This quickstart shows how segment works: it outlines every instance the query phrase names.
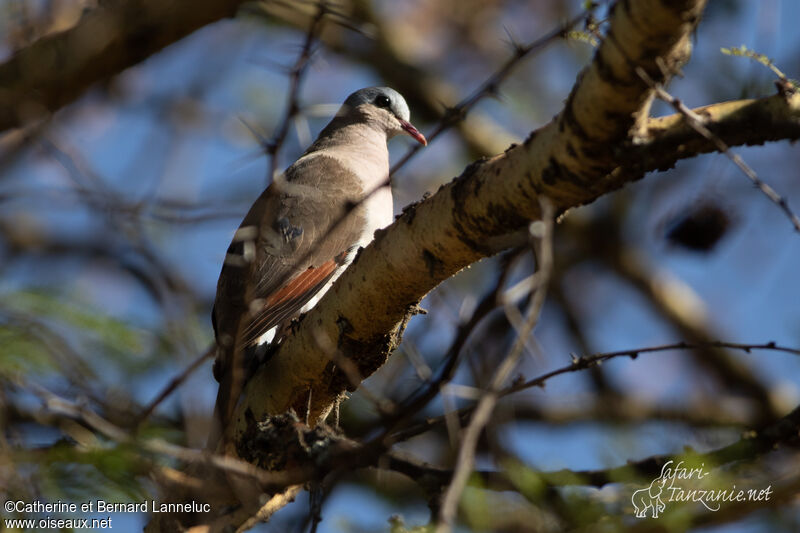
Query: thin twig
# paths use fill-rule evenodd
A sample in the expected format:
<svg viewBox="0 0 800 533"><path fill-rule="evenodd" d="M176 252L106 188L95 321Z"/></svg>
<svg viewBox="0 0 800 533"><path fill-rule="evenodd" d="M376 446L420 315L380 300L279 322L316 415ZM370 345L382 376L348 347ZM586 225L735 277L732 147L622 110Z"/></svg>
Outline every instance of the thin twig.
<svg viewBox="0 0 800 533"><path fill-rule="evenodd" d="M683 350L709 348L723 348L739 350L749 353L753 350L769 350L782 352L800 356L800 349L781 346L773 342L758 344L747 344L716 341L707 343L693 343L681 342L637 349L599 353L588 356L574 357L572 364L541 375L535 378L511 387L502 392L502 396L530 388L544 385L546 381L556 376L585 369L611 359L621 357L629 357L634 360L641 354L660 352L671 350Z"/></svg>
<svg viewBox="0 0 800 533"><path fill-rule="evenodd" d="M452 479L445 493L438 516L436 533L449 533L452 529L459 501L475 463L475 451L479 436L488 422L492 412L500 396L502 387L520 360L527 339L537 322L545 300L547 284L552 271L553 259L552 247L553 205L543 197L542 202L542 213L541 234L536 236L539 240L538 269L542 282L533 294L524 322L520 328L514 344L491 378L488 388L479 401L468 426L464 431Z"/></svg>
<svg viewBox="0 0 800 533"><path fill-rule="evenodd" d="M140 427L142 423L146 421L158 406L197 370L206 360L211 358L215 353L215 345L212 345L202 354L198 357L178 375L172 379L169 383L143 411L136 419L133 425L135 427Z"/></svg>
<svg viewBox="0 0 800 533"><path fill-rule="evenodd" d="M237 533L248 531L260 523L268 521L274 513L284 507L289 503L292 502L303 487L302 485L298 484L289 487L273 496L260 508L258 512L236 529Z"/></svg>
<svg viewBox="0 0 800 533"><path fill-rule="evenodd" d="M267 182L270 183L276 175L279 163L279 153L288 134L292 122L300 111L299 95L303 79L309 65L313 53L312 49L322 29L324 19L329 10L326 0L320 0L317 5L317 11L310 24L300 53L289 73L289 88L284 115L274 136L265 148L270 157L270 170L267 177Z"/></svg>
<svg viewBox="0 0 800 533"><path fill-rule="evenodd" d="M776 192L770 185L763 181L751 167L737 154L731 151L729 147L723 140L708 129L704 123L704 119L688 107L680 100L674 97L665 90L662 84L653 80L642 67L636 67L636 73L641 79L654 90L658 97L669 104L679 113L684 116L690 126L697 132L713 144L722 153L732 161L741 171L767 198L778 206L789 219L796 231L800 232L800 218L789 207L787 199Z"/></svg>
<svg viewBox="0 0 800 533"><path fill-rule="evenodd" d="M500 86L508 77L523 59L541 50L555 40L565 37L571 28L589 16L598 5L593 2L588 8L565 23L549 32L543 36L525 45L520 44L512 41L512 55L472 93L454 106L447 109L434 130L426 136L429 144L443 133L464 119L469 111L479 102L487 96L496 95ZM390 176L394 174L421 150L420 144L409 149L407 153L397 162L393 165L390 171Z"/></svg>
<svg viewBox="0 0 800 533"><path fill-rule="evenodd" d="M758 344L735 343L719 341L697 343L681 342L641 348L598 353L580 357L574 356L571 364L540 375L534 378L507 388L500 392L500 397L504 397L517 392L535 387L543 387L551 379L557 376L594 367L608 360L621 357L628 357L635 359L641 354L654 353L675 350L693 350L709 348L724 348L743 351L750 354L753 350L765 350L776 351L800 356L800 348L793 348L779 345L773 342ZM444 422L446 416L442 415L438 417L429 419L392 434L391 438L393 442L403 441L422 433ZM459 418L467 416L475 410L475 406L469 406L457 410Z"/></svg>
<svg viewBox="0 0 800 533"><path fill-rule="evenodd" d="M442 387L448 383L454 375L464 347L478 324L498 306L498 297L502 290L515 259L522 253L518 250L506 256L505 265L493 289L487 293L472 313L469 319L458 327L455 337L450 346L435 379L425 382L396 409L394 417L382 420L385 429L373 442L381 442L388 447L394 440L393 434L398 426L403 424L421 410L440 393Z"/></svg>
<svg viewBox="0 0 800 533"><path fill-rule="evenodd" d="M30 384L29 389L41 398L45 409L55 415L70 419L81 421L93 430L111 440L123 444L132 444L148 452L169 457L191 463L205 464L229 473L254 479L263 485L284 487L304 482L312 478L313 468L299 468L286 471L267 471L245 461L233 457L214 454L207 451L188 448L170 443L160 438L136 439L132 434L120 427L113 424L88 408L59 396L37 384Z"/></svg>

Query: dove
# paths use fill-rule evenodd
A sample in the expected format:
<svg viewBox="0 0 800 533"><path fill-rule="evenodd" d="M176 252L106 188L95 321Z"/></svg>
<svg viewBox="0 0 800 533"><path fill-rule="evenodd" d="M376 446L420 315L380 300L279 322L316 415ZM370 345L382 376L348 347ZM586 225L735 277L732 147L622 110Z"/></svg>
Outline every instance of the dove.
<svg viewBox="0 0 800 533"><path fill-rule="evenodd" d="M212 317L217 347L214 375L220 383L215 411L219 431L228 424L245 383L252 354L256 347L278 342L293 319L313 306L354 258L357 251L372 241L375 231L392 223L394 210L389 175L388 140L403 133L423 145L427 145L426 138L411 124L409 107L399 92L387 87L369 87L357 91L348 96L338 112L309 148L264 190L245 216L228 249L218 282Z"/></svg>

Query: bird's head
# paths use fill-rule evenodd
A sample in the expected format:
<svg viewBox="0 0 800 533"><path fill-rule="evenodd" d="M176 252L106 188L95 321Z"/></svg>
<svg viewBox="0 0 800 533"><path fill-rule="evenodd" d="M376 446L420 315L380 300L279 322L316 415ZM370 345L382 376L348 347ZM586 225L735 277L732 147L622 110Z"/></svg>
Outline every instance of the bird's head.
<svg viewBox="0 0 800 533"><path fill-rule="evenodd" d="M339 114L363 120L386 132L388 138L405 133L423 145L427 145L427 139L409 122L410 114L408 106L404 98L396 91L388 87L369 87L354 92L346 99Z"/></svg>

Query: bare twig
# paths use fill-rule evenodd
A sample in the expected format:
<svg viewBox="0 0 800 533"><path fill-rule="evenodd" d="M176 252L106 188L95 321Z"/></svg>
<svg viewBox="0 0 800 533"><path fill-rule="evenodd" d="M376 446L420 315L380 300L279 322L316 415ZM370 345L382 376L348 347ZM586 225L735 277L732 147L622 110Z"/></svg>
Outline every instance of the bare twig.
<svg viewBox="0 0 800 533"><path fill-rule="evenodd" d="M133 426L138 427L149 418L156 408L184 382L208 359L212 358L215 352L215 345L212 345L202 354L191 363L178 375L172 379L156 397L142 412L134 422Z"/></svg>
<svg viewBox="0 0 800 533"><path fill-rule="evenodd" d="M132 444L148 452L166 456L186 462L209 465L221 471L253 479L264 485L285 487L306 481L312 477L313 468L300 468L287 471L273 472L267 471L247 462L232 457L213 454L207 451L188 448L173 444L159 438L137 439L129 432L113 424L86 407L61 397L36 384L29 384L29 389L41 398L46 410L58 416L81 421L98 433L111 440L123 444Z"/></svg>
<svg viewBox="0 0 800 533"><path fill-rule="evenodd" d="M153 271L149 279L159 300L164 298L165 286L176 292L186 294L192 294L191 284L187 282L164 262L150 243L138 217L123 217L124 212L117 207L126 203L120 199L120 195L108 187L104 180L78 152L70 147L64 139L59 139L58 144L50 139L42 138L39 143L67 172L74 184L80 200L91 210L104 216L115 231L116 238L126 240L142 257L151 267Z"/></svg>
<svg viewBox="0 0 800 533"><path fill-rule="evenodd" d="M787 76L775 65L774 61L764 54L757 53L753 50L749 50L746 46L742 45L734 48L721 48L720 50L723 54L743 57L747 57L756 61L769 68L779 79L783 83L791 83Z"/></svg>
<svg viewBox="0 0 800 533"><path fill-rule="evenodd" d="M767 198L778 206L789 219L796 231L800 232L800 219L789 206L787 199L779 194L768 184L759 178L756 172L737 154L731 151L729 147L722 139L707 128L702 117L689 108L680 100L674 97L665 90L662 84L655 81L640 67L636 67L636 72L639 77L654 90L658 98L668 103L679 113L684 116L690 126L701 135L713 144L716 148L733 162L741 171Z"/></svg>
<svg viewBox="0 0 800 533"><path fill-rule="evenodd" d="M501 391L498 396L504 397L517 392L535 387L542 387L553 377L594 367L608 360L621 357L628 357L635 359L641 354L654 353L675 350L695 350L705 348L723 348L739 350L749 353L755 350L766 350L782 352L800 356L800 348L785 347L772 342L759 344L731 343L720 341L705 343L697 343L681 342L635 349L599 353L580 357L574 356L571 364L540 375L535 378L516 384ZM406 440L444 422L446 416L442 415L419 423L392 434L391 438L393 442ZM469 406L458 410L458 417L466 417L475 410L475 406Z"/></svg>
<svg viewBox="0 0 800 533"><path fill-rule="evenodd" d="M574 357L572 364L541 375L535 378L509 388L502 392L503 396L529 388L544 385L546 381L555 376L588 368L614 358L623 357L629 357L635 360L640 354L653 353L674 350L681 350L703 348L724 348L740 350L749 353L754 350L772 350L800 356L800 349L780 346L773 342L758 344L733 343L718 341L709 343L691 343L681 342L638 349L617 351L600 353L582 357Z"/></svg>
<svg viewBox="0 0 800 533"><path fill-rule="evenodd" d="M299 485L293 485L273 496L261 507L257 513L246 521L235 530L238 533L246 531L254 527L259 523L268 521L273 514L282 508L287 504L293 501L297 494L302 490L303 486Z"/></svg>
<svg viewBox="0 0 800 533"><path fill-rule="evenodd" d="M527 339L537 322L545 300L547 283L551 273L553 261L552 246L553 206L544 198L542 204L542 221L531 224L538 227L539 234L533 236L539 239L538 270L542 281L533 295L524 322L518 331L517 338L508 354L496 370L490 381L488 388L479 401L468 426L463 434L452 479L445 493L438 517L436 533L449 533L452 529L459 500L475 462L475 450L479 436L488 421L500 395L502 387L520 360Z"/></svg>
<svg viewBox="0 0 800 533"><path fill-rule="evenodd" d="M322 29L325 17L329 10L326 0L319 0L316 14L312 20L306 34L304 42L299 55L289 73L289 88L284 115L276 132L265 148L270 157L270 168L267 178L267 184L272 181L277 172L279 163L279 153L288 134L291 124L300 111L299 94L304 76L313 54L313 47Z"/></svg>
<svg viewBox="0 0 800 533"><path fill-rule="evenodd" d="M487 96L496 95L500 86L520 63L525 58L541 50L555 40L566 37L571 28L591 15L597 4L592 2L587 9L543 36L525 45L520 44L512 41L512 55L472 93L454 106L447 109L436 127L431 133L426 135L429 144L446 131L463 120L469 111L479 102ZM421 145L416 145L409 149L407 153L397 162L393 165L390 171L390 176L394 174L419 152Z"/></svg>
<svg viewBox="0 0 800 533"><path fill-rule="evenodd" d="M498 306L498 300L512 265L521 254L521 249L508 255L504 260L504 266L493 289L487 293L472 313L470 319L459 325L455 337L443 359L444 361L435 378L422 384L418 390L413 393L396 409L394 417L382 420L384 431L373 441L382 443L388 447L396 440L392 436L396 427L402 425L420 411L441 392L442 387L451 380L458 366L463 349L478 324Z"/></svg>
<svg viewBox="0 0 800 533"><path fill-rule="evenodd" d="M756 420L761 420L761 424L772 421L781 415L775 411L774 396L757 373L745 367L726 350L711 347L710 343L717 341L719 336L714 334L705 313L693 301L696 296L692 291L681 288L681 282L664 272L655 272L641 261L641 256L629 247L625 251L621 241L607 238L619 233L613 229L602 233L606 250L603 257L613 271L625 282L638 291L660 316L676 330L678 336L682 341L698 347L688 352L695 365L706 371L707 375L738 395L744 395L753 401L757 413Z"/></svg>

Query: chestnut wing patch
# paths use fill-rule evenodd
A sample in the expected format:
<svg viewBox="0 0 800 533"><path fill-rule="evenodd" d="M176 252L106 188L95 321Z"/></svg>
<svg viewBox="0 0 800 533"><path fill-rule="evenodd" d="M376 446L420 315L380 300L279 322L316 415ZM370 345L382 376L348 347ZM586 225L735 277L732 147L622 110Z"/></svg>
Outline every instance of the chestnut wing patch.
<svg viewBox="0 0 800 533"><path fill-rule="evenodd" d="M240 230L254 228L256 233L247 240L235 239L234 247L229 254L233 259L224 263L218 284L214 315L218 339L233 339L242 334L241 342L251 344L266 332L296 315L344 265L347 254L359 241L366 223L364 206L356 202L362 195L360 178L335 158L320 153L311 157L303 157L285 171L284 180L271 184L253 205L241 224ZM250 256L244 253L248 243L252 243ZM241 325L240 317L245 317L246 324Z"/></svg>
<svg viewBox="0 0 800 533"><path fill-rule="evenodd" d="M310 267L293 278L285 285L263 299L263 306L255 315L244 331L244 341L246 345L254 344L260 336L268 331L272 327L297 314L303 306L317 294L337 271L343 266L347 251L316 267Z"/></svg>

